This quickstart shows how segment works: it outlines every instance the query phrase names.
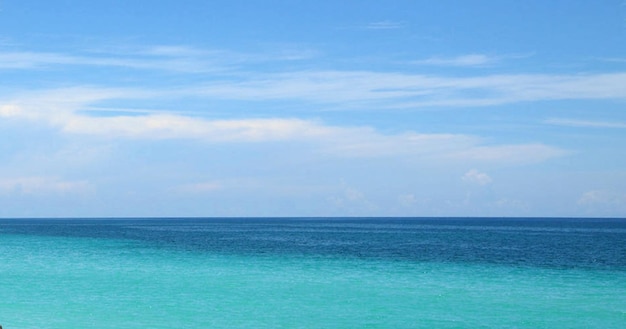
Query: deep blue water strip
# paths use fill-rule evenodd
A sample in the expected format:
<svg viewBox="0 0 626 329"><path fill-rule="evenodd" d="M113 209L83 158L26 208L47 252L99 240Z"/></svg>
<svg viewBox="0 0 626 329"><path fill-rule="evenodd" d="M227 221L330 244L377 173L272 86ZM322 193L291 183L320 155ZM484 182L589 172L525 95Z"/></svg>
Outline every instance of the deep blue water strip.
<svg viewBox="0 0 626 329"><path fill-rule="evenodd" d="M115 219L0 219L0 234L17 234L133 240L151 247L168 248L198 252L261 255L276 255L378 259L414 262L458 262L558 268L576 268L625 271L626 267L626 220L605 218L125 218Z"/></svg>

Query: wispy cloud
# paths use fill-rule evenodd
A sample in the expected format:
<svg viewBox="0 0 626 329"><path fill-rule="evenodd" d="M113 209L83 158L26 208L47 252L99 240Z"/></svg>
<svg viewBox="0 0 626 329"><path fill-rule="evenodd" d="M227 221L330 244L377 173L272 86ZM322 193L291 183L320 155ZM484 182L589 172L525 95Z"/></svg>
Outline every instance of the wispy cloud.
<svg viewBox="0 0 626 329"><path fill-rule="evenodd" d="M570 127L593 128L613 128L622 129L626 128L626 122L604 121L581 120L575 119L557 118L547 119L548 120L542 121L546 124L564 126Z"/></svg>
<svg viewBox="0 0 626 329"><path fill-rule="evenodd" d="M19 119L25 119L37 121L43 121L51 123L63 122L74 115L88 104L93 104L102 101L114 99L139 99L151 97L157 97L159 93L154 91L135 89L105 88L75 87L24 92L4 99L0 98L0 117Z"/></svg>
<svg viewBox="0 0 626 329"><path fill-rule="evenodd" d="M178 86L160 90L79 87L24 93L20 95L0 95L0 117L44 123L66 134L96 135L111 138L149 139L190 139L213 143L242 142L306 141L315 145L319 152L341 156L406 156L455 161L531 163L565 155L566 151L543 144L484 145L477 137L459 134L422 134L414 131L386 135L371 127L335 126L318 121L286 117L224 119L218 120L186 115L181 111L113 111L104 116L88 111L94 109L107 110L101 103L124 100L173 100L188 97L211 100L228 100L258 102L292 100L324 109L380 109L490 106L519 102L566 99L626 99L626 73L553 75L545 74L482 75L463 77L386 72L329 70L289 71L270 73L251 70L235 70L228 73L210 77L207 82ZM45 65L115 65L154 70L195 70L204 66L194 64L196 59L202 57L221 58L225 56L187 47L158 46L127 50L110 50L115 56L102 55L72 56L48 53L0 53L0 67L24 68ZM494 59L483 55L440 60L466 65L486 63ZM577 125L584 123L552 119L547 123ZM148 61L138 60L142 56L149 57ZM241 62L254 61L249 57ZM600 127L608 123L594 123ZM611 127L623 127L613 123Z"/></svg>
<svg viewBox="0 0 626 329"><path fill-rule="evenodd" d="M81 66L112 67L143 70L166 71L185 73L208 73L229 70L241 64L278 61L291 61L311 58L318 54L312 50L288 48L250 54L224 50L207 50L184 46L163 46L96 48L71 54L46 52L20 51L0 51L0 70L15 69L35 69L59 66Z"/></svg>
<svg viewBox="0 0 626 329"><path fill-rule="evenodd" d="M323 103L330 104L334 109L377 108L470 107L489 106L528 101L593 99L626 99L626 72L619 72L599 74L501 74L466 76L430 75L389 72L339 70L290 70L279 72L268 72L266 67L259 70L258 61L281 61L308 55L280 50L264 54L240 54L224 51L210 51L181 46L154 46L141 48L104 50L72 55L52 53L20 52L0 52L0 69L22 69L74 65L115 67L156 71L173 71L183 74L207 73L201 83L194 79L187 80L189 85L169 86L160 93L228 100L248 100L258 102L276 100L295 100L319 104ZM500 57L475 54L449 58L432 58L420 61L424 64L438 65L481 66L496 62Z"/></svg>
<svg viewBox="0 0 626 329"><path fill-rule="evenodd" d="M456 67L464 66L468 67L475 66L483 66L493 64L500 61L500 57L489 56L482 54L470 54L454 57L432 57L425 59L410 62L413 64L422 65L449 66L458 66Z"/></svg>
<svg viewBox="0 0 626 329"><path fill-rule="evenodd" d="M479 172L479 171L475 169L471 169L462 176L462 180L469 183L480 185L487 185L491 183L492 181L491 177L485 173Z"/></svg>
<svg viewBox="0 0 626 329"><path fill-rule="evenodd" d="M531 144L509 145L496 145L484 146L480 145L449 154L450 159L455 159L461 161L493 162L500 163L529 164L542 162L552 158L566 156L572 152L565 150L553 147L540 143L533 143Z"/></svg>
<svg viewBox="0 0 626 329"><path fill-rule="evenodd" d="M184 194L202 194L212 192L219 190L223 188L221 184L217 182L211 181L206 182L199 182L180 185L175 187L173 191Z"/></svg>
<svg viewBox="0 0 626 329"><path fill-rule="evenodd" d="M159 54L141 56L102 56L94 54L71 55L55 53L25 52L0 52L0 69L36 69L57 66L92 66L113 67L148 70L161 70L185 72L189 73L198 72L209 72L224 68L214 64L213 61L206 57L201 58L186 56L174 56Z"/></svg>
<svg viewBox="0 0 626 329"><path fill-rule="evenodd" d="M360 71L300 71L298 72L258 75L238 81L217 81L189 91L209 97L228 99L270 100L275 99L299 99L312 102L339 103L348 110L352 104L357 104L361 109L366 102L378 108L401 108L490 106L518 102L569 99L626 99L626 73L566 75L525 74L517 75L490 75L470 77L456 77Z"/></svg>
<svg viewBox="0 0 626 329"><path fill-rule="evenodd" d="M157 115L100 117L80 116L73 116L62 123L62 131L75 134L87 134L129 138L152 139L194 139L212 142L261 142L287 140L295 140L317 136L328 135L332 129L309 121L294 119L253 119L209 120L177 115Z"/></svg>
<svg viewBox="0 0 626 329"><path fill-rule="evenodd" d="M474 53L473 53L450 57L434 56L428 58L415 60L410 63L414 65L433 66L469 67L486 67L495 65L507 60L527 58L533 56L533 53L510 54L500 55L491 55Z"/></svg>
<svg viewBox="0 0 626 329"><path fill-rule="evenodd" d="M338 126L328 125L318 121L290 118L257 118L214 120L177 114L113 115L101 117L88 115L80 109L95 102L122 97L128 97L134 93L143 94L135 91L85 89L81 91L76 89L63 89L47 92L34 93L0 105L2 117L42 123L57 128L61 133L97 136L115 139L119 138L156 140L171 139L188 139L212 143L303 142L317 152L333 156L350 157L404 157L426 159L430 161L457 161L461 159L477 162L518 162L525 163L544 160L564 155L564 151L543 144L521 145L499 145L493 146L481 145L480 138L459 134L426 134L411 132L384 134L370 127Z"/></svg>
<svg viewBox="0 0 626 329"><path fill-rule="evenodd" d="M614 57L610 58L601 58L601 60L608 62L626 63L626 58Z"/></svg>
<svg viewBox="0 0 626 329"><path fill-rule="evenodd" d="M401 21L397 21L383 20L385 21L380 21L372 22L368 24L361 27L362 29L373 30L385 30L400 29L406 27L406 23Z"/></svg>
<svg viewBox="0 0 626 329"><path fill-rule="evenodd" d="M83 193L92 189L91 185L86 181L72 181L66 180L56 177L46 177L34 176L32 177L24 177L0 178L0 192L7 194L32 195L53 194Z"/></svg>
<svg viewBox="0 0 626 329"><path fill-rule="evenodd" d="M613 211L616 211L623 214L626 210L626 193L610 190L591 190L583 193L577 201L578 205L591 210L599 211L599 213L609 213Z"/></svg>

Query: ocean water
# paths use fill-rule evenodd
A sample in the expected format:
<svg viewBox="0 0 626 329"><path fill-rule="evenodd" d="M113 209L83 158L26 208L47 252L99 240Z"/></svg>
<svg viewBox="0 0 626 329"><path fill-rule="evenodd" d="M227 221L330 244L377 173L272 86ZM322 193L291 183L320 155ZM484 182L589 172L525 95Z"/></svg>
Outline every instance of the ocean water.
<svg viewBox="0 0 626 329"><path fill-rule="evenodd" d="M34 220L0 219L0 324L5 328L393 328L626 328L626 219L404 219L384 218L316 219L223 219L66 219Z"/></svg>

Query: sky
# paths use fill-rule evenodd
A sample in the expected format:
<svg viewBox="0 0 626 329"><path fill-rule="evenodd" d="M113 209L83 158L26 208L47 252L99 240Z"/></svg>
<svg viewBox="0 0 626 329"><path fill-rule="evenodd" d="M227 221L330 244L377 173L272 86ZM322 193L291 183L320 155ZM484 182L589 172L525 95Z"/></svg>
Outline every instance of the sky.
<svg viewBox="0 0 626 329"><path fill-rule="evenodd" d="M159 0L0 0L0 217L355 216L387 216L626 217L626 1L620 0L509 0L388 0L315 0Z"/></svg>

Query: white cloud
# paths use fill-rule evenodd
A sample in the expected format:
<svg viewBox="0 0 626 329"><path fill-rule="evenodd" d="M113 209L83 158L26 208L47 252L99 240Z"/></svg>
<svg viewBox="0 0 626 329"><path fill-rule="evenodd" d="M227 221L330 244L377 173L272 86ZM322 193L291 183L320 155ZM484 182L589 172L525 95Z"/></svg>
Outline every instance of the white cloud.
<svg viewBox="0 0 626 329"><path fill-rule="evenodd" d="M501 59L498 57L489 56L482 54L469 54L460 56L447 58L443 57L431 57L426 59L413 61L412 64L423 65L448 66L483 66L495 63Z"/></svg>
<svg viewBox="0 0 626 329"><path fill-rule="evenodd" d="M177 115L158 114L154 115L132 116L97 117L75 115L69 118L61 124L62 130L67 133L146 139L196 139L211 142L253 142L291 140L327 135L332 129L309 121L294 119L259 119L209 120Z"/></svg>
<svg viewBox="0 0 626 329"><path fill-rule="evenodd" d="M613 190L590 190L581 195L577 202L581 209L583 211L594 216L602 216L621 217L626 216L626 193Z"/></svg>
<svg viewBox="0 0 626 329"><path fill-rule="evenodd" d="M479 171L475 169L471 169L462 176L462 180L469 183L481 185L482 186L490 184L492 181L491 177L485 173L479 172Z"/></svg>
<svg viewBox="0 0 626 329"><path fill-rule="evenodd" d="M458 134L422 134L414 132L383 134L370 127L347 127L327 125L313 120L286 118L261 118L214 120L197 117L162 113L138 115L91 116L81 112L81 108L89 108L92 102L129 97L145 97L152 93L134 90L91 89L69 88L23 95L4 104L0 103L0 115L43 123L55 127L64 133L97 136L105 138L122 138L155 140L172 139L190 139L213 143L234 142L257 142L294 141L307 142L309 147L334 156L365 157L397 156L416 157L424 161L450 161L467 160L478 162L532 163L564 155L565 151L541 144L502 145L490 146L481 145L480 139L473 136Z"/></svg>
<svg viewBox="0 0 626 329"><path fill-rule="evenodd" d="M76 60L74 57L61 54L28 52L2 52L0 55L0 69L30 69L44 65L57 64L68 64L73 62Z"/></svg>
<svg viewBox="0 0 626 329"><path fill-rule="evenodd" d="M414 208L419 207L424 208L430 205L432 201L430 198L419 197L411 193L406 194L402 194L397 197L397 201L401 208L405 209L408 208Z"/></svg>
<svg viewBox="0 0 626 329"><path fill-rule="evenodd" d="M613 191L603 190L593 190L585 192L579 199L578 202L579 205L588 206L620 206L626 209L626 194L622 193L618 193Z"/></svg>
<svg viewBox="0 0 626 329"><path fill-rule="evenodd" d="M408 207L412 206L417 203L417 199L415 195L413 194L403 194L398 196L398 202L403 206Z"/></svg>
<svg viewBox="0 0 626 329"><path fill-rule="evenodd" d="M330 204L344 212L347 212L351 214L372 214L373 211L379 210L379 207L370 200L369 199L364 192L354 187L348 185L344 182L341 182L341 186L334 196L329 197Z"/></svg>
<svg viewBox="0 0 626 329"><path fill-rule="evenodd" d="M118 99L125 99L129 98L138 99L158 96L159 92L133 89L74 87L72 88L65 88L26 92L21 93L10 98L0 99L0 117L46 121L51 122L62 122L89 104L107 100Z"/></svg>
<svg viewBox="0 0 626 329"><path fill-rule="evenodd" d="M15 117L20 115L21 109L20 107L14 104L8 104L0 106L0 116L7 117Z"/></svg>
<svg viewBox="0 0 626 329"><path fill-rule="evenodd" d="M225 57L218 53L195 51L182 47L156 47L145 50L129 53L108 53L102 54L90 52L69 55L61 53L26 52L20 51L0 52L0 69L35 69L56 66L74 66L115 67L146 70L173 71L190 73L209 72L223 69L226 63L217 64L216 62L226 62Z"/></svg>
<svg viewBox="0 0 626 329"><path fill-rule="evenodd" d="M189 89L188 93L221 99L253 100L258 101L282 99L292 99L320 103L341 104L342 108L348 109L356 105L380 108L465 107L470 106L491 106L510 103L533 101L573 99L626 99L626 73L566 75L546 75L536 74L514 75L494 75L467 77L430 76L424 75L359 71L302 71L296 72L261 75L237 81L217 81L200 88Z"/></svg>
<svg viewBox="0 0 626 329"><path fill-rule="evenodd" d="M626 58L614 57L612 58L600 58L600 60L607 61L607 62L611 62L626 63Z"/></svg>
<svg viewBox="0 0 626 329"><path fill-rule="evenodd" d="M503 198L489 204L490 208L494 210L496 213L503 214L507 216L519 217L527 215L530 210L531 210L531 206L526 202L521 200Z"/></svg>
<svg viewBox="0 0 626 329"><path fill-rule="evenodd" d="M138 69L161 70L187 72L208 72L218 69L207 59L192 57L184 53L147 53L142 56L132 55L134 56L114 56L108 55L102 56L95 54L80 54L70 55L58 53L24 52L15 51L11 52L0 52L0 69L33 69L57 66L91 66L116 67Z"/></svg>
<svg viewBox="0 0 626 329"><path fill-rule="evenodd" d="M450 159L478 161L479 162L491 162L525 164L537 163L552 158L564 156L570 154L569 151L549 146L544 144L535 143L533 144L507 145L501 145L483 146L477 145L458 152L452 153L448 155Z"/></svg>
<svg viewBox="0 0 626 329"><path fill-rule="evenodd" d="M384 21L379 21L370 23L361 28L364 28L362 29L375 30L387 30L404 28L407 25L403 22L397 21L392 21L386 20Z"/></svg>
<svg viewBox="0 0 626 329"><path fill-rule="evenodd" d="M478 139L474 137L465 135L443 134L419 134L414 132L410 132L391 135L382 134L371 128L346 128L336 129L333 134L329 136L332 140L326 149L326 152L339 155L348 155L364 157L372 157L396 155L405 155L418 154L423 157L435 158L443 154L447 154L454 151L464 150L471 147L477 143Z"/></svg>
<svg viewBox="0 0 626 329"><path fill-rule="evenodd" d="M520 59L529 57L534 55L532 53L500 55L498 56L474 53L472 54L467 54L451 57L447 57L435 56L410 62L410 63L415 65L436 66L466 67L481 67L493 65L505 60L514 59Z"/></svg>
<svg viewBox="0 0 626 329"><path fill-rule="evenodd" d="M184 46L162 46L136 47L123 47L92 49L88 51L76 52L72 54L44 52L22 51L0 51L0 70L31 69L37 69L58 66L79 66L112 67L131 69L161 71L170 71L182 73L213 73L222 71L231 70L234 66L245 63L300 60L312 57L318 53L305 49L282 49L252 54L239 53L225 50L207 50Z"/></svg>
<svg viewBox="0 0 626 329"><path fill-rule="evenodd" d="M33 177L0 178L0 192L8 194L33 195L61 194L72 193L82 193L88 191L93 187L86 181L69 181L54 177L41 177L35 176Z"/></svg>
<svg viewBox="0 0 626 329"><path fill-rule="evenodd" d="M197 194L201 194L205 193L212 192L222 189L224 187L220 183L211 181L207 182L201 182L179 185L174 190L181 193Z"/></svg>
<svg viewBox="0 0 626 329"><path fill-rule="evenodd" d="M543 121L546 124L556 125L563 126L571 127L592 128L617 128L621 129L626 128L626 122L606 121L580 120L576 119L554 118Z"/></svg>

